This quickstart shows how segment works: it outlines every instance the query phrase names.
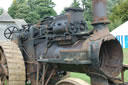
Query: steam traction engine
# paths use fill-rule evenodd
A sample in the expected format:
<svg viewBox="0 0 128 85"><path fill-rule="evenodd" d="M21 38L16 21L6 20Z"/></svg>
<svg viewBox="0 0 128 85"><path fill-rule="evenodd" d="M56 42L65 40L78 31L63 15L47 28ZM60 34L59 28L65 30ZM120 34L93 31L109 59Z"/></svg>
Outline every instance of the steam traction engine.
<svg viewBox="0 0 128 85"><path fill-rule="evenodd" d="M86 83L81 80L77 79L70 78L61 80L67 73L67 71L71 72L75 72L86 73L90 77L91 81L91 85L125 85L123 77L123 71L127 69L127 66L123 66L123 54L121 46L117 40L109 32L107 25L109 22L106 16L106 0L93 0L93 7L94 19L93 24L95 30L89 31L86 23L83 18L83 10L76 8L70 8L66 9L66 13L64 15L60 15L55 17L47 17L38 24L36 25L23 25L23 29L19 29L16 27L12 26L6 29L4 33L6 38L11 40L17 44L17 45L9 41L7 42L0 42L0 49L1 69L4 69L1 73L1 80L4 81L5 79L8 85L24 85L26 80L26 83L33 85L86 85ZM122 71L122 81L116 78Z"/></svg>

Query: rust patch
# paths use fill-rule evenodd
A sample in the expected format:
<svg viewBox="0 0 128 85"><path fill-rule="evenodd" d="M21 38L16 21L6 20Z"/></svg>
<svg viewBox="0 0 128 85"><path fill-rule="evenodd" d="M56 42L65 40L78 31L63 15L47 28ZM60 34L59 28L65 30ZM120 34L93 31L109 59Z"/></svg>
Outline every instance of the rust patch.
<svg viewBox="0 0 128 85"><path fill-rule="evenodd" d="M109 24L110 22L107 17L97 17L99 16L93 18L95 19L93 20L92 24L96 24L100 23Z"/></svg>

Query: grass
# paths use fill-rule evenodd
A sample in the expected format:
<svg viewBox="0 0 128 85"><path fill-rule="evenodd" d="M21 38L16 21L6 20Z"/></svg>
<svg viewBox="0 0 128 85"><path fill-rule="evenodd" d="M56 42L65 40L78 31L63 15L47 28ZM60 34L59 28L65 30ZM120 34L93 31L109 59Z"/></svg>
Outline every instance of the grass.
<svg viewBox="0 0 128 85"><path fill-rule="evenodd" d="M88 82L89 83L90 83L90 79L87 75L79 73L71 73L70 76L75 78L79 78L83 80ZM128 48L124 48L123 51L124 56L124 60L123 64L128 64ZM124 75L125 79L125 82L128 82L128 71L126 71Z"/></svg>
<svg viewBox="0 0 128 85"><path fill-rule="evenodd" d="M128 48L124 48L123 50L124 54L124 62L122 63L127 64L128 64ZM128 71L126 71L124 75L125 77L125 81L128 82Z"/></svg>
<svg viewBox="0 0 128 85"><path fill-rule="evenodd" d="M77 73L72 72L70 75L70 76L75 78L79 78L83 80L88 82L89 83L90 82L90 78L85 74Z"/></svg>

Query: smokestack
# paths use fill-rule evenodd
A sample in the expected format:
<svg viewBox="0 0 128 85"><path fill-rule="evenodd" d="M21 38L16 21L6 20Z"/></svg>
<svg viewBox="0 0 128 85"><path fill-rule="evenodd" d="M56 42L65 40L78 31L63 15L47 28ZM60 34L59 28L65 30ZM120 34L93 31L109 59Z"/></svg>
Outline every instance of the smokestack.
<svg viewBox="0 0 128 85"><path fill-rule="evenodd" d="M106 0L92 0L93 8L93 13L94 19L92 23L93 25L100 24L109 24L110 23L107 17L106 8Z"/></svg>

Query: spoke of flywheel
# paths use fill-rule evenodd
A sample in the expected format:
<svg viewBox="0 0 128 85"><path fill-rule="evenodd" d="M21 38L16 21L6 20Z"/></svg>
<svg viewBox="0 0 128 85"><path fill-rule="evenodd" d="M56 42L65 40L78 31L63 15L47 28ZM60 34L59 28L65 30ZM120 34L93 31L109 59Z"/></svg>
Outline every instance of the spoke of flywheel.
<svg viewBox="0 0 128 85"><path fill-rule="evenodd" d="M7 39L9 38L10 34L6 34L8 35L5 35Z"/></svg>
<svg viewBox="0 0 128 85"><path fill-rule="evenodd" d="M7 29L11 32L10 28Z"/></svg>
<svg viewBox="0 0 128 85"><path fill-rule="evenodd" d="M11 34L9 33L4 33L7 34Z"/></svg>
<svg viewBox="0 0 128 85"><path fill-rule="evenodd" d="M17 28L15 27L14 26L12 32L15 32L13 31Z"/></svg>
<svg viewBox="0 0 128 85"><path fill-rule="evenodd" d="M12 34L10 34L8 38L10 39Z"/></svg>

